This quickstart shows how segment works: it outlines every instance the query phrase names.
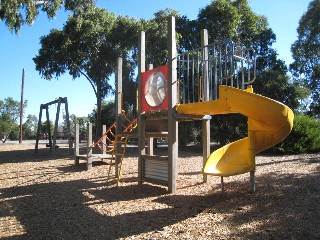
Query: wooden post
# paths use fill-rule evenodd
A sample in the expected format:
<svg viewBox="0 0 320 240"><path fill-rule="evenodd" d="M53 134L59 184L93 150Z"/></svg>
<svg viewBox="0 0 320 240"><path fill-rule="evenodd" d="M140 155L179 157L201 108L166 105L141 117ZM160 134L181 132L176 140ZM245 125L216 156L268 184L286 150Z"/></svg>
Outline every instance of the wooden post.
<svg viewBox="0 0 320 240"><path fill-rule="evenodd" d="M224 180L222 176L221 177L221 191L224 192Z"/></svg>
<svg viewBox="0 0 320 240"><path fill-rule="evenodd" d="M154 153L154 146L153 142L154 144L154 138L156 141L156 138L150 137L148 137L148 141L146 142L148 142L148 146L147 150L148 150L147 154L149 155L153 155ZM148 70L152 70L153 68L153 64L149 64L148 66Z"/></svg>
<svg viewBox="0 0 320 240"><path fill-rule="evenodd" d="M49 138L50 153L51 151L52 153L52 141L50 127L49 112L48 105L45 105L46 113L47 125L47 129L48 133L47 138Z"/></svg>
<svg viewBox="0 0 320 240"><path fill-rule="evenodd" d="M23 126L23 117L24 101L24 84L25 76L25 72L24 67L22 73L22 77L21 94L20 111L20 132L19 141L20 145L22 143L23 129L22 124Z"/></svg>
<svg viewBox="0 0 320 240"><path fill-rule="evenodd" d="M248 121L248 132L249 144L249 148L251 152L251 156L249 164L254 166L252 171L250 171L250 189L251 193L254 193L255 191L255 170L256 166L255 157L256 141L255 143L256 136L256 132L253 130L249 130L250 129L252 129L252 120L249 119Z"/></svg>
<svg viewBox="0 0 320 240"><path fill-rule="evenodd" d="M141 30L139 37L139 49L138 70L138 120L137 118L138 126L138 150L139 148L138 155L139 153L138 160L138 179L139 183L142 183L143 174L142 163L142 155L145 155L145 120L142 115L142 99L143 95L142 90L142 77L141 73L146 71L145 70L145 32Z"/></svg>
<svg viewBox="0 0 320 240"><path fill-rule="evenodd" d="M71 133L70 122L70 118L69 114L68 105L67 97L65 97L63 101L64 101L65 105L66 119L66 123L67 135L68 141L70 152L72 152L72 144L73 146Z"/></svg>
<svg viewBox="0 0 320 240"><path fill-rule="evenodd" d="M79 163L79 159L78 157L80 153L79 142L79 124L75 124L75 134L74 132L75 137L74 142L75 140L75 150L74 148L75 165L78 165Z"/></svg>
<svg viewBox="0 0 320 240"><path fill-rule="evenodd" d="M61 104L61 99L59 96L58 102L56 114L55 124L54 128L53 141L53 148L55 151L56 141L58 129L59 120L59 116Z"/></svg>
<svg viewBox="0 0 320 240"><path fill-rule="evenodd" d="M123 61L121 57L117 57L117 64L116 79L115 84L116 82L116 117L116 127L115 132L116 136L122 132L121 120L122 104L122 65ZM115 177L118 178L119 172L119 171L118 167L121 160L121 156L119 155L115 155ZM116 143L115 146L115 151L116 153L120 152L121 144L122 143Z"/></svg>
<svg viewBox="0 0 320 240"><path fill-rule="evenodd" d="M40 108L39 116L38 125L36 138L35 153L39 153L38 152L39 136L41 127L41 125L42 111L43 107L41 103Z"/></svg>
<svg viewBox="0 0 320 240"><path fill-rule="evenodd" d="M168 190L171 194L176 192L176 182L178 170L177 171L178 147L178 124L175 118L174 119L175 108L177 101L177 61L176 42L175 19L172 15L171 17L170 15L168 23L168 52L169 50L168 59L169 74L168 85L168 134L168 181Z"/></svg>
<svg viewBox="0 0 320 240"><path fill-rule="evenodd" d="M154 153L154 138L152 137L148 137L148 155L153 155Z"/></svg>
<svg viewBox="0 0 320 240"><path fill-rule="evenodd" d="M87 170L90 170L92 167L92 147L91 149L92 141L92 123L88 123L87 126Z"/></svg>
<svg viewBox="0 0 320 240"><path fill-rule="evenodd" d="M203 51L203 81L202 92L203 96L202 97L203 101L209 101L209 82L208 75L209 77L208 70L208 47L207 49L208 41L208 31L204 28L201 32L201 44ZM210 120L202 120L202 132L203 152L203 166L204 166L210 154ZM203 182L207 182L207 175L203 173Z"/></svg>
<svg viewBox="0 0 320 240"><path fill-rule="evenodd" d="M250 171L250 189L251 193L254 193L255 191L255 171Z"/></svg>

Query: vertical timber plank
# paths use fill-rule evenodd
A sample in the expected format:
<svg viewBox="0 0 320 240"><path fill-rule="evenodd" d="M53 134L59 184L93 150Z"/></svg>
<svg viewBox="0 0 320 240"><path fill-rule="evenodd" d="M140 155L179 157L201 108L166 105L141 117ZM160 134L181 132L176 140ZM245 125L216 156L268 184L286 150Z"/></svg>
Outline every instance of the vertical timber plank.
<svg viewBox="0 0 320 240"><path fill-rule="evenodd" d="M49 112L48 105L44 106L46 107L45 110L46 108L46 113L47 129L48 133L47 138L49 138L50 153L51 151L52 153L52 138L50 128L51 130L49 116Z"/></svg>
<svg viewBox="0 0 320 240"><path fill-rule="evenodd" d="M203 92L202 90L203 95L202 97L203 101L209 101L209 91L210 87L209 87L208 60L208 48L206 47L208 44L208 31L204 28L201 32L201 44L203 51L203 58L204 62L203 67ZM203 152L203 166L204 166L210 154L210 120L202 120L202 132ZM207 175L203 173L203 182L207 182Z"/></svg>
<svg viewBox="0 0 320 240"><path fill-rule="evenodd" d="M41 103L40 108L39 116L38 125L36 139L35 152L37 155L38 151L39 138L41 126L42 112L43 106Z"/></svg>
<svg viewBox="0 0 320 240"><path fill-rule="evenodd" d="M59 122L59 118L61 103L61 99L62 101L61 97L59 97L58 102L56 114L55 124L54 128L53 141L53 150L55 150L56 142L57 135Z"/></svg>
<svg viewBox="0 0 320 240"><path fill-rule="evenodd" d="M175 193L177 188L176 183L177 176L178 172L177 165L178 151L178 124L174 117L175 108L177 101L177 61L176 42L175 19L172 15L171 17L170 15L168 23L168 49L169 53L168 57L169 67L168 92L169 99L168 106L168 165L168 191L171 193Z"/></svg>
<svg viewBox="0 0 320 240"><path fill-rule="evenodd" d="M143 172L142 155L145 155L145 120L143 116L142 115L142 99L143 95L142 90L142 72L145 72L145 32L141 30L139 37L139 49L138 70L138 121L138 146L139 150L138 155L139 153L138 162L138 179L139 183L142 183L143 176Z"/></svg>
<svg viewBox="0 0 320 240"><path fill-rule="evenodd" d="M72 151L72 144L73 146L71 132L70 121L70 117L68 108L68 104L67 97L65 97L64 100L65 105L66 119L66 123L67 133L68 141L70 152Z"/></svg>
<svg viewBox="0 0 320 240"><path fill-rule="evenodd" d="M122 69L123 59L120 57L118 57L117 60L116 82L116 117L116 127L115 132L116 136L122 132L121 116L122 108L122 94L123 96L122 87ZM121 161L121 156L119 155L115 155L115 177L118 178L119 173L119 169L118 169L120 161ZM115 147L115 152L118 153L121 151L121 143L116 142Z"/></svg>
<svg viewBox="0 0 320 240"><path fill-rule="evenodd" d="M74 158L75 156L75 165L78 165L79 163L79 157L78 157L80 153L79 142L79 124L76 124L75 127L75 140L74 138L75 143L74 156L75 154Z"/></svg>
<svg viewBox="0 0 320 240"><path fill-rule="evenodd" d="M148 137L148 141L146 142L148 142L148 146L147 151L148 149L147 154L149 155L153 155L154 153L154 146L153 142L154 144L154 138L156 141L156 138L150 137ZM153 68L153 64L149 64L148 66L148 70L152 70Z"/></svg>
<svg viewBox="0 0 320 240"><path fill-rule="evenodd" d="M92 141L92 123L88 123L87 126L87 170L90 170L92 167L92 147L91 149Z"/></svg>

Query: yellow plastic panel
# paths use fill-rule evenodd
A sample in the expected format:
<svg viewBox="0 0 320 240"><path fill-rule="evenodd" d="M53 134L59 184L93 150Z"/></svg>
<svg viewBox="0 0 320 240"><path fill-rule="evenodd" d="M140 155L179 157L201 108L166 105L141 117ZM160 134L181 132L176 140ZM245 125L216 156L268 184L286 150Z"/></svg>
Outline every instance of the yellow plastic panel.
<svg viewBox="0 0 320 240"><path fill-rule="evenodd" d="M212 115L234 113L239 113L248 117L248 137L229 144L211 153L202 171L206 174L221 176L230 176L249 172L255 170L255 156L256 154L269 148L282 141L290 132L293 126L294 114L290 108L281 103L266 97L252 93L252 88L248 91L225 86L219 86L219 99L212 101L177 105L177 113L196 115Z"/></svg>

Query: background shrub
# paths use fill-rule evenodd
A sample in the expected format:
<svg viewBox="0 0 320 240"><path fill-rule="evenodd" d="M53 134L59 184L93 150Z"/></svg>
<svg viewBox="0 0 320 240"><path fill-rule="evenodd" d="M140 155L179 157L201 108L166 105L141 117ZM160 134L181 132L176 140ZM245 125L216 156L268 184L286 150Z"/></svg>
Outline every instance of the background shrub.
<svg viewBox="0 0 320 240"><path fill-rule="evenodd" d="M316 152L320 151L320 121L314 117L303 115L297 114L299 115L295 115L294 124L292 131L288 137L283 141L274 147L270 149L270 152L277 153L295 154L302 153L312 152Z"/></svg>

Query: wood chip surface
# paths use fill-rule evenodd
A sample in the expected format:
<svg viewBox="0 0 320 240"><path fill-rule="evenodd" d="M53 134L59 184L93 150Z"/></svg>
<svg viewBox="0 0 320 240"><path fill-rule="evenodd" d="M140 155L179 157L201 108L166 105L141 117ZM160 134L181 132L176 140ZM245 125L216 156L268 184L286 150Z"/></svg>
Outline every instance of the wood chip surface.
<svg viewBox="0 0 320 240"><path fill-rule="evenodd" d="M34 144L0 144L0 239L170 239L320 239L320 153L295 155L275 156L256 156L256 193L250 193L249 174L224 178L225 191L221 192L220 177L208 176L208 182L203 184L201 147L189 147L185 149L179 149L179 171L176 194L168 194L166 187L148 183L138 184L137 179L138 165L137 148L133 146L128 148L124 161L121 183L117 188L114 181L107 182L108 161L94 161L92 170L86 171L85 161L80 161L80 165L74 165L74 159L67 146L61 146L51 155L45 145L40 145L39 153L34 155ZM160 147L154 151L158 154L165 150Z"/></svg>

